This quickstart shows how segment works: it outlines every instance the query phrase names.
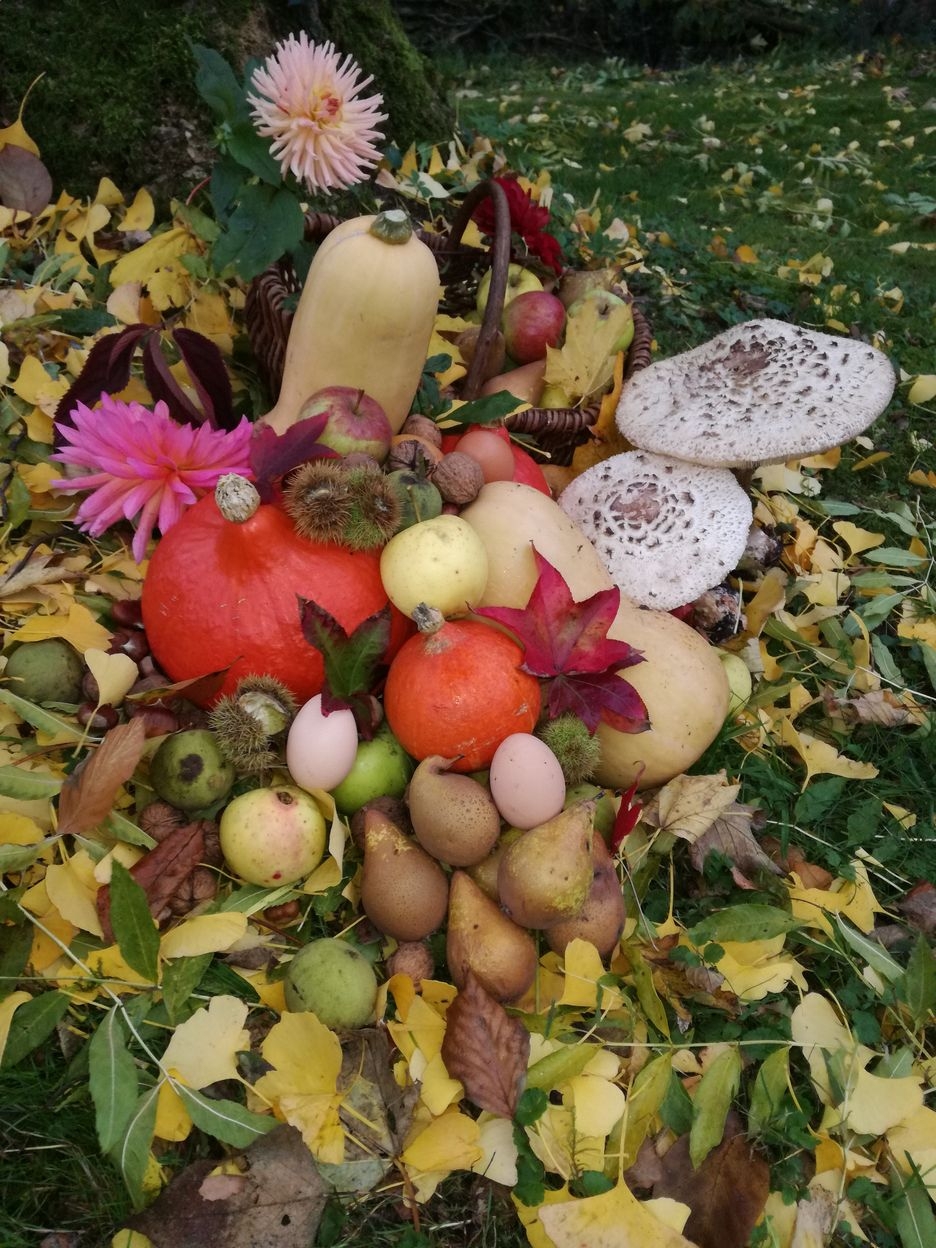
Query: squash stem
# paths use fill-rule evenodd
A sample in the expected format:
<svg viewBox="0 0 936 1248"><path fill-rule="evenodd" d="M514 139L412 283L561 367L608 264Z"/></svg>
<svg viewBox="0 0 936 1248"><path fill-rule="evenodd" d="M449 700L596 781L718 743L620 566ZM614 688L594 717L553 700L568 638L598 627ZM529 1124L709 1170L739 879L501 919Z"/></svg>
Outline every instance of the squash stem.
<svg viewBox="0 0 936 1248"><path fill-rule="evenodd" d="M368 232L381 241L393 245L405 244L412 237L413 227L408 215L404 210L397 208L386 210L378 214L370 226Z"/></svg>
<svg viewBox="0 0 936 1248"><path fill-rule="evenodd" d="M215 501L224 519L237 523L244 523L254 515L261 502L260 495L255 486L245 478L234 472L220 476L215 488Z"/></svg>

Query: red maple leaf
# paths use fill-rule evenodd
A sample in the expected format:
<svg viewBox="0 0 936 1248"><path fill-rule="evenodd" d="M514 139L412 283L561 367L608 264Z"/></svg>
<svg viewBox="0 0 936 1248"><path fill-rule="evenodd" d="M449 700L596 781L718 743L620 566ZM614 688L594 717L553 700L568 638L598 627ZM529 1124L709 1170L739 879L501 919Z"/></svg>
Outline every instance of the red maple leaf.
<svg viewBox="0 0 936 1248"><path fill-rule="evenodd" d="M602 718L619 731L638 732L650 727L645 705L633 687L616 671L643 661L643 655L628 643L607 637L620 603L620 590L616 587L600 591L577 603L562 575L534 548L538 579L524 609L501 607L479 608L476 613L508 627L525 649L522 670L548 681L547 710L552 719L566 711L576 714L593 733Z"/></svg>

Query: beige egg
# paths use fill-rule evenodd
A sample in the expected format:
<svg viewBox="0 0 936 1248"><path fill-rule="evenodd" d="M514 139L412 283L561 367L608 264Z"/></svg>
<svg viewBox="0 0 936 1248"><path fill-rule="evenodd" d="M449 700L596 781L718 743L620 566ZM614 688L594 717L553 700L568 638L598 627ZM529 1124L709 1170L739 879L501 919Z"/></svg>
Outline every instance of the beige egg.
<svg viewBox="0 0 936 1248"><path fill-rule="evenodd" d="M526 830L553 818L563 807L566 788L561 766L555 754L542 740L532 734L516 733L507 737L496 750L490 766L489 781L491 794L501 816L512 826Z"/></svg>
<svg viewBox="0 0 936 1248"><path fill-rule="evenodd" d="M358 735L354 717L350 710L342 708L325 715L322 709L322 699L319 693L303 705L295 717L288 733L286 748L287 767L294 782L305 790L331 790L347 777L353 766L358 746Z"/></svg>

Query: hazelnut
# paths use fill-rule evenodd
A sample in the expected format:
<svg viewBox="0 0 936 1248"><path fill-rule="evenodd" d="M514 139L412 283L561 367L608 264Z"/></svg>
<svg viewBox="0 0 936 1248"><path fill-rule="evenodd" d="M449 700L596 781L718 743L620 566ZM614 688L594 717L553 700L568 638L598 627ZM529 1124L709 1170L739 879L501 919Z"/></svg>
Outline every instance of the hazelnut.
<svg viewBox="0 0 936 1248"><path fill-rule="evenodd" d="M476 498L484 484L484 474L481 465L468 454L456 450L445 454L431 473L431 479L446 502L461 505L469 503Z"/></svg>

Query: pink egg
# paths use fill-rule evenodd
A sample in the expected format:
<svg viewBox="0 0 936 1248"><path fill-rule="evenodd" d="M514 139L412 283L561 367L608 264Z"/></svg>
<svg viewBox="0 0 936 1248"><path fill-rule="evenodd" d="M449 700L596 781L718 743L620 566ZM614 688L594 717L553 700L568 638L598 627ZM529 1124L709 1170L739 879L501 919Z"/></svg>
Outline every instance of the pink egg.
<svg viewBox="0 0 936 1248"><path fill-rule="evenodd" d="M354 717L350 710L342 708L325 715L322 709L322 699L319 693L301 707L289 730L286 746L286 764L293 781L302 788L308 790L318 789L330 790L347 777L354 763L358 745L358 735Z"/></svg>
<svg viewBox="0 0 936 1248"><path fill-rule="evenodd" d="M562 768L556 756L542 740L532 734L518 733L507 737L496 750L490 766L489 781L491 795L502 817L513 826L525 830L537 826L558 814L564 804L566 789Z"/></svg>

